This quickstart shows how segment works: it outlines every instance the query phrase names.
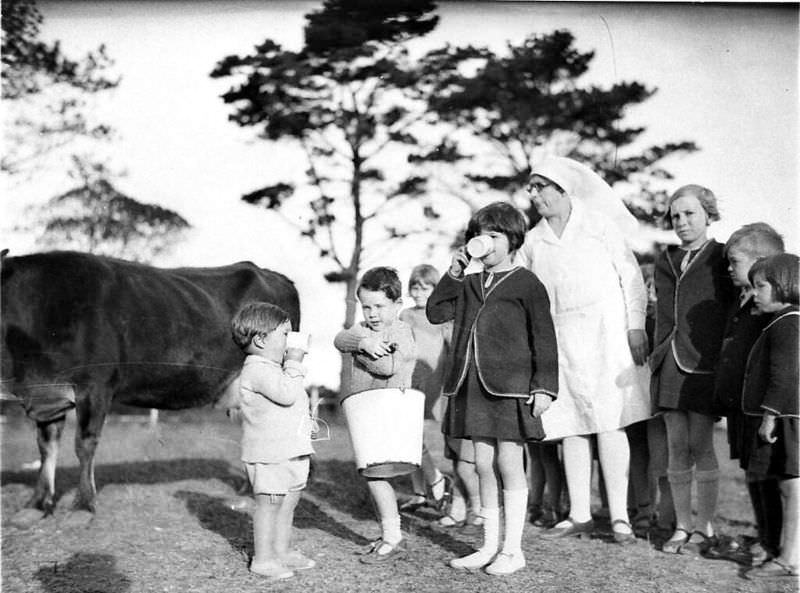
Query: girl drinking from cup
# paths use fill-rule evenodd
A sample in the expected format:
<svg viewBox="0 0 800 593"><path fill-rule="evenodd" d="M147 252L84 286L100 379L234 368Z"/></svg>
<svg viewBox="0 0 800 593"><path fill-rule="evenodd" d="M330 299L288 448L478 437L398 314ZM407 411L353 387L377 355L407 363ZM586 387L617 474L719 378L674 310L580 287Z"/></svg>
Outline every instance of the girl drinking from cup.
<svg viewBox="0 0 800 593"><path fill-rule="evenodd" d="M451 567L463 569L484 569L490 575L512 574L527 564L520 545L527 510L528 487L523 458L526 441L544 439L540 417L556 396L558 389L558 356L549 300L544 286L532 272L514 264L514 256L524 241L526 222L521 212L509 203L495 202L477 211L469 221L466 236L470 251L481 271L464 275L470 259L466 246L455 251L448 272L439 282L427 302L427 319L436 324L454 321L454 336L443 391L451 399L445 416L444 431L448 437L470 439L474 445L483 522L483 543L476 552L451 561ZM500 495L502 489L504 512L504 540L500 543Z"/></svg>

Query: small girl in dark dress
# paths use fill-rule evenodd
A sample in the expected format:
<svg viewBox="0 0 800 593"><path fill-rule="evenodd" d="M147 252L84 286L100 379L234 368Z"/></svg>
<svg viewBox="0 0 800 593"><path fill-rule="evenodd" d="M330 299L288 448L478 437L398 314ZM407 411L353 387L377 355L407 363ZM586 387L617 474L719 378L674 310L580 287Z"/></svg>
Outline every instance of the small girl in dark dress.
<svg viewBox="0 0 800 593"><path fill-rule="evenodd" d="M774 476L778 479L783 501L783 520L779 556L748 572L748 577L795 577L800 569L800 546L798 528L800 512L800 468L798 462L798 432L800 400L798 370L798 325L799 316L798 271L800 259L794 254L779 254L757 261L750 270L749 277L755 292L754 298L756 307L770 319L753 346L748 358L742 394L742 409L747 418L745 422L745 435L751 445L742 451L742 459L747 461L747 470L763 478Z"/></svg>
<svg viewBox="0 0 800 593"><path fill-rule="evenodd" d="M439 281L426 306L428 319L435 324L454 321L454 335L443 393L452 398L443 424L447 437L471 439L474 445L483 519L483 544L476 552L450 561L453 568L474 569L484 567L488 574L503 575L512 573L526 566L521 541L527 508L528 487L523 458L526 441L544 439L540 417L556 396L558 389L558 360L556 339L548 296L543 285L533 273L513 264L515 253L523 243L527 225L521 212L509 203L495 202L477 211L468 223L466 241L479 236L489 245L489 252L476 258L483 269L478 273L464 275L470 259L464 246L455 251L448 273ZM500 491L502 487L504 510L504 541L500 543Z"/></svg>

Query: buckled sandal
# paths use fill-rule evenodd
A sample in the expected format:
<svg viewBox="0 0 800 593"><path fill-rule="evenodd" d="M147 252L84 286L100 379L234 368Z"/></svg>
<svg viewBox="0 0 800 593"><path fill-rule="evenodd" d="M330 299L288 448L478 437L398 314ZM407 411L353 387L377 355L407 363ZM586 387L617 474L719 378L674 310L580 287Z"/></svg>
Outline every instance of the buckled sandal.
<svg viewBox="0 0 800 593"><path fill-rule="evenodd" d="M378 539L371 543L370 547L364 554L360 556L359 561L364 564L376 564L392 562L397 560L405 556L406 548L402 545L403 541L394 544L387 542L382 539ZM380 550L388 548L388 552L380 553Z"/></svg>
<svg viewBox="0 0 800 593"><path fill-rule="evenodd" d="M572 518L568 518L551 528L541 534L541 537L547 539L554 539L566 537L572 537L589 538L594 529L594 521L590 519L584 522L575 522Z"/></svg>
<svg viewBox="0 0 800 593"><path fill-rule="evenodd" d="M683 528L678 527L675 530L671 538L662 544L662 551L666 553L678 554L688 541L691 535L689 531ZM680 531L683 535L679 536Z"/></svg>
<svg viewBox="0 0 800 593"><path fill-rule="evenodd" d="M452 478L445 474L442 474L440 478L429 487L430 494L430 498L433 502L433 507L439 512L443 512L447 507L451 501L452 496L453 482ZM435 495L435 488L440 484L442 484L442 494L438 499Z"/></svg>
<svg viewBox="0 0 800 593"><path fill-rule="evenodd" d="M714 535L709 536L702 532L695 529L685 544L681 547L681 553L686 552L698 555L703 555L708 550L719 544L718 538Z"/></svg>
<svg viewBox="0 0 800 593"><path fill-rule="evenodd" d="M426 495L423 493L414 493L414 495L404 502L400 504L399 509L402 512L414 512L419 509L427 506L428 502Z"/></svg>

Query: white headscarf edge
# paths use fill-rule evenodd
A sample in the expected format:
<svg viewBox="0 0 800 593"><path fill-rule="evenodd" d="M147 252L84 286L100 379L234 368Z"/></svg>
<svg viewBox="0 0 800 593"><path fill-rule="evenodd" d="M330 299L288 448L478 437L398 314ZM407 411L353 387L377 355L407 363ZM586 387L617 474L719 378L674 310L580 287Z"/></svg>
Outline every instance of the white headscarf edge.
<svg viewBox="0 0 800 593"><path fill-rule="evenodd" d="M584 164L569 158L550 156L537 163L532 170L532 175L538 175L551 180L559 185L571 198L579 200L592 210L601 212L614 221L625 237L635 234L639 228L639 222L629 211L622 200L616 195L611 187L596 173Z"/></svg>

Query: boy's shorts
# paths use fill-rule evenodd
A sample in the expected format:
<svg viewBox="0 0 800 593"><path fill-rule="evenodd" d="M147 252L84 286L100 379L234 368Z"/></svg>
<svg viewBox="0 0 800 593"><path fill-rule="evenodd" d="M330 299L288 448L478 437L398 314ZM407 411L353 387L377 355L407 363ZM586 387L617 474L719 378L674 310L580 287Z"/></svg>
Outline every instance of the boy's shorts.
<svg viewBox="0 0 800 593"><path fill-rule="evenodd" d="M310 456L306 455L275 463L248 463L244 464L254 494L263 494L284 495L290 492L303 490L306 486L310 468Z"/></svg>
<svg viewBox="0 0 800 593"><path fill-rule="evenodd" d="M444 458L456 461L461 461L475 464L474 442L470 439L456 438L445 436L445 443Z"/></svg>

